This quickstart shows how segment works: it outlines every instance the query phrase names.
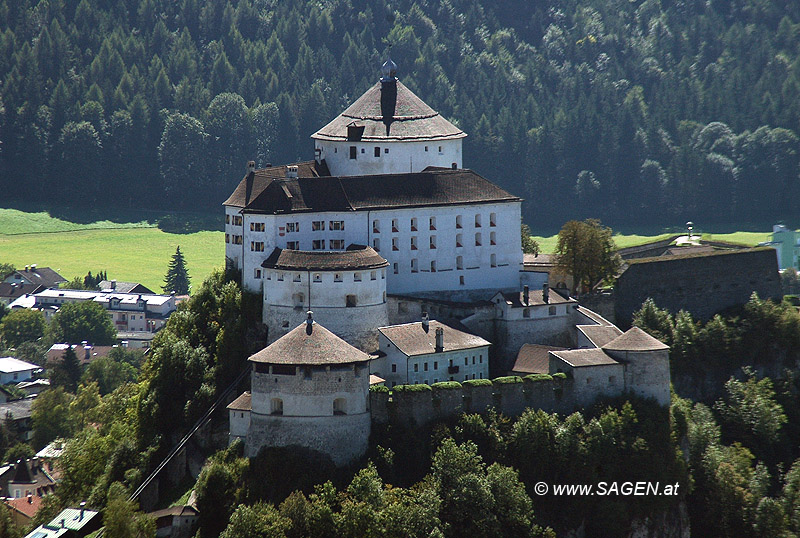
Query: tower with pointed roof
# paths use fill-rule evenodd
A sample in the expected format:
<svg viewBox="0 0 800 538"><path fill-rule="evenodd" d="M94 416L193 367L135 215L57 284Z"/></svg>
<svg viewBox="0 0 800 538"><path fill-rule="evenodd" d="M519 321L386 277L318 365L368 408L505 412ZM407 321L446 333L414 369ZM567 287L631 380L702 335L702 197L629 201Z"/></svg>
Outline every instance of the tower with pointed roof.
<svg viewBox="0 0 800 538"><path fill-rule="evenodd" d="M336 118L312 135L315 146L315 158L317 162L325 161L332 175L345 176L419 172L430 166L449 168L462 168L462 141L467 135L429 106L397 79L397 65L390 58L382 65L382 75L379 81Z"/></svg>
<svg viewBox="0 0 800 538"><path fill-rule="evenodd" d="M329 455L335 465L344 465L366 452L371 423L368 401L370 356L350 345L314 320L310 311L307 320L282 337L248 359L252 366L251 392L243 394L228 406L231 422L231 438L245 438L245 456L255 457L263 447L301 447Z"/></svg>

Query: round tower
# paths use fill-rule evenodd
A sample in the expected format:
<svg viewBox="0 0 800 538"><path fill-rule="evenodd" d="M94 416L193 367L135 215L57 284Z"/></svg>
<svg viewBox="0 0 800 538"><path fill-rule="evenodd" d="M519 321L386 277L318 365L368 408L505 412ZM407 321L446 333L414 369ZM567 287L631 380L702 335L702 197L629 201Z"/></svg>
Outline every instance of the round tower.
<svg viewBox="0 0 800 538"><path fill-rule="evenodd" d="M255 457L262 447L302 446L329 455L336 465L346 464L365 452L370 431L370 414L368 406L369 374L368 355L350 345L327 329L315 322L310 311L307 320L279 339L248 359L252 365L250 422L245 441L245 450L248 457Z"/></svg>
<svg viewBox="0 0 800 538"><path fill-rule="evenodd" d="M286 334L304 319L306 311L313 310L317 320L347 342L367 352L377 349L377 328L389 324L386 303L386 269L389 263L373 249L362 245L352 245L343 251L301 251L276 248L262 265L266 272L263 297L263 321L268 329L268 341L272 342Z"/></svg>
<svg viewBox="0 0 800 538"><path fill-rule="evenodd" d="M633 327L613 340L602 346L602 350L614 359L623 364L624 372L625 390L644 398L654 398L661 406L669 406L671 398L670 389L669 346L651 336L638 327Z"/></svg>
<svg viewBox="0 0 800 538"><path fill-rule="evenodd" d="M335 176L355 176L419 172L430 166L449 168L462 168L462 139L467 135L429 106L398 80L396 64L390 58L382 66L380 80L335 119L312 135L315 145L315 158L318 162L325 161L331 174Z"/></svg>

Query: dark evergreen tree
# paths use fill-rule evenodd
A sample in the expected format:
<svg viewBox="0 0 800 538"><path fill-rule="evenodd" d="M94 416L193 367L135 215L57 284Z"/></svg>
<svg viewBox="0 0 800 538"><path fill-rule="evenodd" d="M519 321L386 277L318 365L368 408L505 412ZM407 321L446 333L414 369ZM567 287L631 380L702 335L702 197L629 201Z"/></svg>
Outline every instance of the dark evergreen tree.
<svg viewBox="0 0 800 538"><path fill-rule="evenodd" d="M164 281L163 291L167 293L174 293L177 295L185 295L189 293L190 289L190 279L185 264L185 259L178 246L175 253L172 257Z"/></svg>

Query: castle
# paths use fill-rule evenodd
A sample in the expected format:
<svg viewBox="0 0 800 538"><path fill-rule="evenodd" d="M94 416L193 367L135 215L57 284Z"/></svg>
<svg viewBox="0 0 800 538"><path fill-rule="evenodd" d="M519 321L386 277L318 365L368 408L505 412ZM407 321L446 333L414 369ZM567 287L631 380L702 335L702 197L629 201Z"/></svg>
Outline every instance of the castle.
<svg viewBox="0 0 800 538"><path fill-rule="evenodd" d="M578 325L612 326L602 318L578 306L575 300L549 289L545 281L524 270L520 231L522 200L462 166L462 139L467 135L428 106L396 78L396 65L390 60L383 65L381 80L314 136L315 160L257 170L254 163L225 203L226 265L240 271L244 289L262 294L268 347L252 356L251 390L230 403L230 439L243 438L248 456L255 456L262 446L304 446L327 454L340 465L364 453L371 422L389 416L383 396L368 392L370 379L388 385L486 380L492 372L506 372L523 343L579 346ZM590 342L574 352L552 349L545 373L567 373L570 381L558 387L563 407L572 409L599 396L633 392L669 403L669 367L666 345L619 331L617 347L605 348ZM411 421L424 422L426 414L410 412ZM403 417L402 406L394 405L393 417ZM514 414L516 408L500 405L500 409ZM450 410L474 408L457 403ZM462 401L451 392L449 402Z"/></svg>

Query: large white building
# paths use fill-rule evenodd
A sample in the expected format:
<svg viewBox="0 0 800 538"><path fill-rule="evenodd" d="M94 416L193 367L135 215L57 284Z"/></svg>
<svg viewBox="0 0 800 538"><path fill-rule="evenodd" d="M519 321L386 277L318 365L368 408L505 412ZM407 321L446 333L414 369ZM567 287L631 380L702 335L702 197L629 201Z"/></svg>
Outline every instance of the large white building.
<svg viewBox="0 0 800 538"><path fill-rule="evenodd" d="M461 144L465 134L429 107L395 78L394 64L384 64L384 77L342 114L313 135L316 150L314 161L256 170L254 164L225 203L226 258L229 265L241 270L243 286L252 291L262 292L267 275L263 262L277 249L309 251L343 251L351 244L368 245L387 261L386 292L392 294L448 294L467 297L479 290L518 289L522 264L520 233L521 199L462 166Z"/></svg>

